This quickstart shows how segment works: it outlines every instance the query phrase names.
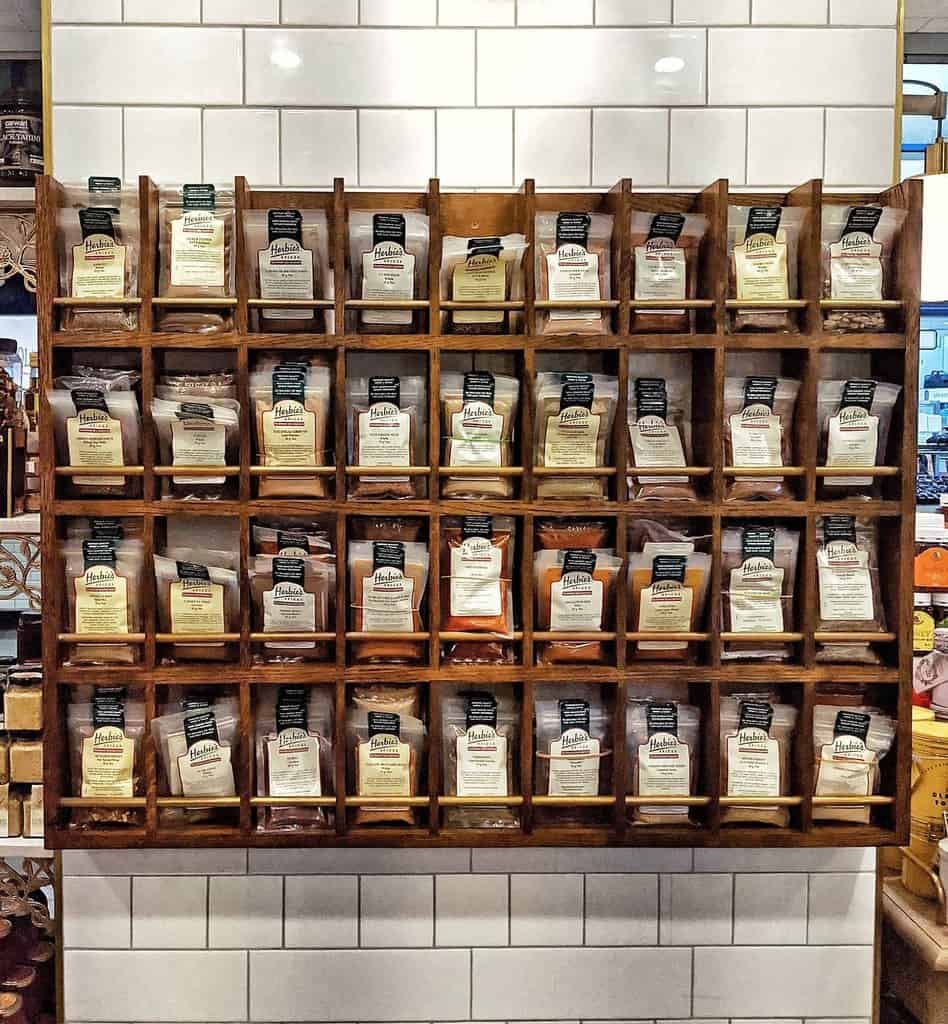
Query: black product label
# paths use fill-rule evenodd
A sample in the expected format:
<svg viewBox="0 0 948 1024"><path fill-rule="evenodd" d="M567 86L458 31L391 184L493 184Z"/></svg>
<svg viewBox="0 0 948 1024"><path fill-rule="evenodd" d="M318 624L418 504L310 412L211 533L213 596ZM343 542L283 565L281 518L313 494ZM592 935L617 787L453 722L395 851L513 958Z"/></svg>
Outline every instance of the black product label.
<svg viewBox="0 0 948 1024"><path fill-rule="evenodd" d="M854 711L842 710L837 713L834 725L834 738L845 735L857 737L865 744L870 727L871 715Z"/></svg>
<svg viewBox="0 0 948 1024"><path fill-rule="evenodd" d="M748 212L746 227L746 238L758 234L765 234L775 238L780 226L782 211L780 207L751 207Z"/></svg>
<svg viewBox="0 0 948 1024"><path fill-rule="evenodd" d="M272 564L272 577L274 584L282 582L294 583L302 587L304 582L305 564L302 559L282 557L273 557Z"/></svg>
<svg viewBox="0 0 948 1024"><path fill-rule="evenodd" d="M98 540L110 540L115 541L124 539L124 527L119 519L107 517L94 517L89 519L89 527L92 538Z"/></svg>
<svg viewBox="0 0 948 1024"><path fill-rule="evenodd" d="M279 686L277 703L301 703L308 704L310 695L310 689L305 686Z"/></svg>
<svg viewBox="0 0 948 1024"><path fill-rule="evenodd" d="M667 419L667 393L665 380L660 378L637 378L635 384L636 418L640 419L646 416L656 416L663 420Z"/></svg>
<svg viewBox="0 0 948 1024"><path fill-rule="evenodd" d="M739 711L739 730L750 728L760 729L770 734L773 718L773 707L770 703L761 701L741 701Z"/></svg>
<svg viewBox="0 0 948 1024"><path fill-rule="evenodd" d="M672 702L652 702L647 705L646 712L647 733L649 737L657 733L667 733L678 736L678 706Z"/></svg>
<svg viewBox="0 0 948 1024"><path fill-rule="evenodd" d="M216 206L216 190L213 184L184 184L182 190L182 204L185 210L214 210Z"/></svg>
<svg viewBox="0 0 948 1024"><path fill-rule="evenodd" d="M87 181L87 189L90 194L96 194L117 192L121 192L121 181L119 177L99 176L90 176Z"/></svg>
<svg viewBox="0 0 948 1024"><path fill-rule="evenodd" d="M841 233L841 239L852 233L865 233L872 238L883 212L881 207L875 206L855 206L850 209L845 226Z"/></svg>
<svg viewBox="0 0 948 1024"><path fill-rule="evenodd" d="M824 543L828 544L834 541L846 541L855 544L856 540L855 517L851 515L835 514L825 516L823 520L823 533Z"/></svg>
<svg viewBox="0 0 948 1024"><path fill-rule="evenodd" d="M559 707L561 726L561 732L564 733L571 729L581 729L588 733L590 728L590 702L577 699L561 699L559 703Z"/></svg>
<svg viewBox="0 0 948 1024"><path fill-rule="evenodd" d="M279 555L288 550L301 550L308 553L309 549L308 535L304 532L284 531L278 530L276 535L277 539L277 550Z"/></svg>
<svg viewBox="0 0 948 1024"><path fill-rule="evenodd" d="M657 238L667 238L677 242L685 223L685 216L678 213L656 213L652 220L649 231L647 241Z"/></svg>
<svg viewBox="0 0 948 1024"><path fill-rule="evenodd" d="M97 730L104 726L112 726L124 731L125 723L125 712L124 691L112 694L107 693L104 688L96 691L92 699L92 711L93 729Z"/></svg>
<svg viewBox="0 0 948 1024"><path fill-rule="evenodd" d="M571 573L583 573L592 576L595 570L597 558L593 551L585 549L568 549L564 552L562 568L562 576Z"/></svg>
<svg viewBox="0 0 948 1024"><path fill-rule="evenodd" d="M492 516L486 515L471 515L462 517L461 530L462 541L471 538L481 538L490 540L492 536Z"/></svg>
<svg viewBox="0 0 948 1024"><path fill-rule="evenodd" d="M652 562L652 583L672 581L684 584L687 562L687 557L682 555L664 555L655 555Z"/></svg>
<svg viewBox="0 0 948 1024"><path fill-rule="evenodd" d="M370 736L385 734L400 737L400 717L397 713L369 711L367 716L368 722L368 729Z"/></svg>
<svg viewBox="0 0 948 1024"><path fill-rule="evenodd" d="M773 410L778 380L773 377L754 377L745 378L744 397L744 408L755 405L765 405Z"/></svg>
<svg viewBox="0 0 948 1024"><path fill-rule="evenodd" d="M745 561L752 558L764 558L774 561L776 528L770 526L756 526L743 526L741 534L742 558Z"/></svg>
<svg viewBox="0 0 948 1024"><path fill-rule="evenodd" d="M116 564L116 553L112 540L83 540L82 545L84 567L86 570L96 565L102 565L114 568Z"/></svg>
<svg viewBox="0 0 948 1024"><path fill-rule="evenodd" d="M199 419L214 420L214 411L212 406L207 404L202 403L182 402L176 415L179 420L192 419Z"/></svg>
<svg viewBox="0 0 948 1024"><path fill-rule="evenodd" d="M571 212L565 212L557 214L555 243L558 250L562 244L578 245L584 248L588 248L588 238L591 221L591 215L587 213Z"/></svg>
<svg viewBox="0 0 948 1024"><path fill-rule="evenodd" d="M466 701L466 729L476 725L487 725L495 730L497 725L497 700L493 695L487 692L477 691L464 694Z"/></svg>
<svg viewBox="0 0 948 1024"><path fill-rule="evenodd" d="M474 238L468 239L468 258L477 255L492 255L498 258L502 249L500 236L491 236L493 237Z"/></svg>
<svg viewBox="0 0 948 1024"><path fill-rule="evenodd" d="M105 208L88 207L79 210L78 215L83 241L92 235L100 234L115 239L113 220L113 212Z"/></svg>
<svg viewBox="0 0 948 1024"><path fill-rule="evenodd" d="M184 730L188 750L198 742L207 741L220 742L216 716L211 710L201 714L194 714L187 716L184 720Z"/></svg>
<svg viewBox="0 0 948 1024"><path fill-rule="evenodd" d="M299 210L291 209L275 209L268 211L267 218L268 242L272 244L275 239L288 238L302 244L302 216Z"/></svg>
<svg viewBox="0 0 948 1024"><path fill-rule="evenodd" d="M404 574L405 558L405 548L402 542L391 542L375 541L373 545L373 572L381 568L395 568Z"/></svg>
<svg viewBox="0 0 948 1024"><path fill-rule="evenodd" d="M275 713L277 733L289 728L308 729L308 692L306 688L300 687L281 687L278 696Z"/></svg>
<svg viewBox="0 0 948 1024"><path fill-rule="evenodd" d="M177 561L176 564L176 569L179 580L189 579L210 581L209 567L198 563Z"/></svg>
<svg viewBox="0 0 948 1024"><path fill-rule="evenodd" d="M368 385L368 399L370 406L379 403L390 403L400 408L400 377L370 377Z"/></svg>
<svg viewBox="0 0 948 1024"><path fill-rule="evenodd" d="M465 373L463 383L463 403L482 402L493 408L495 396L495 382L493 373L485 371L474 371Z"/></svg>
<svg viewBox="0 0 948 1024"><path fill-rule="evenodd" d="M392 213L378 213L373 215L373 247L380 243L389 242L397 243L404 249L406 245L406 223L404 215Z"/></svg>
<svg viewBox="0 0 948 1024"><path fill-rule="evenodd" d="M306 371L290 364L283 364L274 369L272 377L272 396L274 404L283 401L293 401L303 404L305 397Z"/></svg>
<svg viewBox="0 0 948 1024"><path fill-rule="evenodd" d="M180 703L180 707L183 712L208 708L212 707L214 702L212 698L199 695L190 695L181 699Z"/></svg>
<svg viewBox="0 0 948 1024"><path fill-rule="evenodd" d="M857 405L868 413L871 409L877 384L874 380L856 379L850 379L845 382L840 402L840 409Z"/></svg>
<svg viewBox="0 0 948 1024"><path fill-rule="evenodd" d="M561 393L560 410L575 406L591 409L594 397L594 383L592 374L584 373L564 373L559 376L562 387Z"/></svg>
<svg viewBox="0 0 948 1024"><path fill-rule="evenodd" d="M92 409L108 413L104 391L92 388L77 388L71 390L70 395L77 413L87 410Z"/></svg>

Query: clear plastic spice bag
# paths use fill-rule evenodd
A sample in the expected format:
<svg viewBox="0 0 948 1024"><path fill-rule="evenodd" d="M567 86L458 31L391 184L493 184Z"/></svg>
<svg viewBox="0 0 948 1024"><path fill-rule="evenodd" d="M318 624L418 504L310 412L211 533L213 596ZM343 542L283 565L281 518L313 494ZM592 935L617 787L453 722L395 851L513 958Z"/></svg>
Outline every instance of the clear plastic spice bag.
<svg viewBox="0 0 948 1024"><path fill-rule="evenodd" d="M159 794L200 799L235 796L235 757L240 738L238 704L234 698L223 698L211 703L207 700L184 701L185 710L157 717L151 721L151 733L158 757L159 773ZM191 823L214 817L213 811L195 810L184 815ZM172 818L181 817L173 813Z"/></svg>
<svg viewBox="0 0 948 1024"><path fill-rule="evenodd" d="M440 275L440 294L443 301L499 303L522 300L524 291L523 258L527 248L525 236L521 234L509 234L504 236L482 237L445 236L442 240L442 259ZM520 314L504 310L473 310L447 310L442 315L442 328L445 333L472 334L506 334L520 319Z"/></svg>
<svg viewBox="0 0 948 1024"><path fill-rule="evenodd" d="M513 573L515 538L514 521L511 517L472 515L455 519L445 518L441 524L441 592L442 630L446 632L478 632L508 634L513 630Z"/></svg>
<svg viewBox="0 0 948 1024"><path fill-rule="evenodd" d="M152 421L157 432L160 463L165 466L212 467L236 465L239 460L240 425L239 404L232 400L196 401L176 402L153 398L151 405ZM162 496L180 499L213 500L224 497L228 477L181 474L162 478Z"/></svg>
<svg viewBox="0 0 948 1024"><path fill-rule="evenodd" d="M156 397L163 400L181 402L199 399L222 400L237 400L236 374L230 369L196 369L168 371L161 374L155 389Z"/></svg>
<svg viewBox="0 0 948 1024"><path fill-rule="evenodd" d="M766 468L793 465L794 420L799 386L798 381L781 377L748 376L744 377L729 377L725 380L724 415L725 463L730 467ZM794 497L786 478L778 476L732 477L726 491L726 500L784 500Z"/></svg>
<svg viewBox="0 0 948 1024"><path fill-rule="evenodd" d="M252 524L251 531L254 554L290 557L313 557L324 561L335 562L334 548L335 536L331 523L317 519L309 520L286 517L268 517Z"/></svg>
<svg viewBox="0 0 948 1024"><path fill-rule="evenodd" d="M536 294L537 300L559 302L595 302L612 299L612 243L613 217L609 214L574 212L538 213L535 220L535 249ZM537 333L542 334L613 334L611 311L599 308L585 309L568 307L537 311Z"/></svg>
<svg viewBox="0 0 948 1024"><path fill-rule="evenodd" d="M415 797L420 795L427 736L423 721L411 716L385 711L350 709L347 716L346 733L348 751L347 791L359 797ZM417 810L409 805L367 805L354 808L352 819L353 824L384 823L413 825L417 823Z"/></svg>
<svg viewBox="0 0 948 1024"><path fill-rule="evenodd" d="M694 796L696 792L699 767L701 710L697 707L678 701L630 698L626 710L626 731L628 783L629 793L636 797L650 797ZM636 804L631 807L631 821L647 825L692 824L688 806Z"/></svg>
<svg viewBox="0 0 948 1024"><path fill-rule="evenodd" d="M700 251L709 222L703 214L633 211L631 218L631 238L633 278L633 300L680 300L696 298ZM632 309L631 329L633 333L694 332L695 312L676 308L671 305L668 309Z"/></svg>
<svg viewBox="0 0 948 1024"><path fill-rule="evenodd" d="M248 574L252 604L254 632L271 633L327 632L332 628L332 612L335 596L335 566L330 562L303 556L258 555L253 558ZM287 662L306 660L324 661L330 657L334 645L329 641L308 639L294 640L266 640L260 646L263 660Z"/></svg>
<svg viewBox="0 0 948 1024"><path fill-rule="evenodd" d="M156 600L160 632L176 634L207 634L238 633L240 626L238 573L231 569L155 555ZM172 660L232 661L236 654L236 644L222 641L171 643Z"/></svg>

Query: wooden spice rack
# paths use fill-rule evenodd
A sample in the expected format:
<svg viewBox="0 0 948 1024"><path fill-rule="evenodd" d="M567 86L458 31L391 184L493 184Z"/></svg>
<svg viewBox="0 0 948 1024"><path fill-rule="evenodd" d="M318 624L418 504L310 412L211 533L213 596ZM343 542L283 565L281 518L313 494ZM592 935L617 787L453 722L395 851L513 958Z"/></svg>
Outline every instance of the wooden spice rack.
<svg viewBox="0 0 948 1024"><path fill-rule="evenodd" d="M75 303L57 295L56 219L63 192L55 179L38 181L39 326L42 385L42 553L49 583L44 609L47 845L52 848L186 846L512 846L524 845L781 846L893 845L907 843L909 822L911 634L921 182L909 181L879 194L826 193L815 180L787 194L730 192L724 179L699 192L640 193L625 178L607 193L539 193L529 179L517 193L441 193L435 179L425 192L348 192L339 178L331 191L256 191L236 179L237 210L294 207L326 211L335 273L334 298L271 304L333 310L336 334L251 333L252 313L269 302L251 297L241 228L236 231L236 296L216 301L156 298L157 188L147 177L140 180L141 229L140 296L102 305L138 307L138 332L82 334L58 331L58 309ZM228 516L239 521L241 578L246 580L252 521L260 515L334 516L338 565L335 632L311 635L334 643L334 661L316 664L255 664L249 589L241 586L241 631L212 638L237 645L233 664L161 664L162 645L183 638L158 632L150 568L166 516ZM609 665L535 665L536 645L558 635L534 629L533 528L538 517L592 515L613 521L617 555L627 555L627 526L637 517L685 516L703 523L711 537L712 573L704 630L677 635L697 645L696 665L635 660L633 642L651 636L628 628L625 575L619 581L614 629L592 638L608 641ZM145 795L109 805L144 810L144 828L70 828L69 809L103 804L70 795L65 706L75 685L121 682L142 689L148 721L155 715L161 688L171 684L228 684L239 691L240 741L235 754L238 797L202 800L158 796L156 752L149 737L144 758ZM180 348L228 350L239 379L241 434L239 465L227 469L236 484L235 499L206 502L161 499L155 439L149 409L163 352ZM120 349L141 367L142 465L115 468L115 475L142 478L141 499L64 500L59 483L73 470L56 465L47 390L74 351ZM142 645L141 665L132 669L73 667L62 663L66 644L58 547L64 518L90 515L142 518L146 573L143 633L110 638ZM258 352L320 350L330 355L333 375L335 465L323 469L336 496L325 500L257 500L247 374ZM351 665L348 629L345 559L349 520L367 514L423 517L428 523L430 562L426 631L410 635L427 647L427 663L417 666ZM347 464L345 390L348 359L353 352L416 352L428 362L428 464L396 471L427 478L426 500L347 500L347 480L362 470ZM440 631L440 530L443 517L472 512L516 517L519 588L515 665L454 666L442 662L443 643L488 635ZM533 384L539 360L591 352L620 382L611 466L598 471L607 481L609 501L534 500L536 479L551 471L533 467ZM424 796L388 800L420 809L418 827L355 826L347 809L386 801L346 794L345 692L352 683L418 681L427 692L427 781ZM440 372L460 352L482 365L495 355L512 362L522 382L515 465L491 473L513 477L517 498L474 502L441 499ZM795 660L776 664L722 661L721 610L721 528L757 520L791 523L802 533L793 632L765 638L794 644ZM801 380L794 448L798 464L783 469L799 500L727 502L722 419L726 360L735 352L777 351L788 373ZM869 353L874 375L904 385L890 431L888 465L857 474L877 477L882 497L871 500L820 500L816 398L822 354L848 350ZM629 371L640 351L686 350L694 354L695 466L668 472L693 477L704 495L698 503L629 500L625 480L630 474L626 417ZM346 334L347 315L369 304L347 295L347 212L374 209L419 209L430 216L429 297L388 306L423 311L428 331L415 335ZM858 307L884 309L894 329L878 334L824 333L823 312L832 306L821 295L820 222L822 203L880 202L908 210L895 256L894 298ZM816 519L825 512L851 513L879 520L883 596L889 633L864 635L883 656L880 667L817 662L817 643L855 636L817 632ZM610 311L615 333L607 335L536 335L537 311L556 306L536 299L533 248L535 213L561 210L613 213L613 298L585 305ZM761 305L786 308L798 319L799 333L729 333L727 213L728 203L799 206L809 211L800 247L800 299ZM257 687L302 682L335 689L335 796L286 800L258 797L254 775L253 714ZM442 796L441 692L448 682L513 682L523 708L517 795L479 800ZM536 686L547 681L602 685L615 716L612 794L575 800L534 794L533 713ZM630 334L633 309L668 308L668 301L632 301L629 220L632 210L701 212L710 219L696 299L672 303L695 313L696 334ZM625 718L626 699L655 680L684 680L703 715L698 796L636 799L628 793ZM814 798L813 709L827 683L861 683L899 719L895 747L883 763L881 795L867 798ZM800 710L793 759L792 796L730 799L723 790L719 732L721 687L731 683L773 685ZM488 305L444 301L438 293L442 235L500 235L513 230L527 236L524 299ZM522 312L523 333L473 336L441 332L441 312L472 307ZM171 305L232 310L235 331L213 335L158 333L156 311ZM256 830L256 808L284 804L322 806L335 810L329 830L273 834ZM471 803L516 807L519 829L443 828L441 809ZM789 828L721 824L722 809L733 804L787 806L792 817ZM642 827L629 823L627 809L638 803L691 805L697 825ZM230 824L168 827L159 811L180 806L225 808ZM535 809L567 805L600 809L601 825L546 825L535 820ZM872 806L872 825L814 823L814 809L826 803Z"/></svg>

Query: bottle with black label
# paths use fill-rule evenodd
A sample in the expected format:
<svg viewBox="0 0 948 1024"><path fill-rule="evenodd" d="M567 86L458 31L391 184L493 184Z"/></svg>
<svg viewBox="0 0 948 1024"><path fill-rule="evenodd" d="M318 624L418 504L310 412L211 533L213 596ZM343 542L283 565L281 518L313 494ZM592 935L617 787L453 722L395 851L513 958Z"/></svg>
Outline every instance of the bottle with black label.
<svg viewBox="0 0 948 1024"><path fill-rule="evenodd" d="M25 84L27 70L26 62L14 61L11 65L12 86L0 97L0 185L21 186L31 185L37 175L43 173L44 165L42 104L38 95Z"/></svg>

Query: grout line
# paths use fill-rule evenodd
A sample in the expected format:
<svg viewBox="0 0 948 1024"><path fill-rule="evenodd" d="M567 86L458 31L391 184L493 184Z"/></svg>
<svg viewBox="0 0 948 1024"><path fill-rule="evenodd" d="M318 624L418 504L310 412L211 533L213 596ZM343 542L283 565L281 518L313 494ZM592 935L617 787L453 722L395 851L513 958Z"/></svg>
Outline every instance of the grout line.
<svg viewBox="0 0 948 1024"><path fill-rule="evenodd" d="M362 948L362 876L357 874L357 896L356 915L357 927L356 948Z"/></svg>
<svg viewBox="0 0 948 1024"><path fill-rule="evenodd" d="M810 890L812 875L808 873L806 877L806 883L804 891L805 911L805 943L809 946L810 938L810 907L811 901L810 894Z"/></svg>
<svg viewBox="0 0 948 1024"><path fill-rule="evenodd" d="M129 889L129 934L128 949L134 949L134 929L133 925L134 919L134 877L128 877ZM57 917L64 918L63 908L56 908Z"/></svg>
<svg viewBox="0 0 948 1024"><path fill-rule="evenodd" d="M246 978L246 1021L251 1020L251 981L250 958L250 950L245 950Z"/></svg>
<svg viewBox="0 0 948 1024"><path fill-rule="evenodd" d="M204 877L205 896L205 936L204 949L210 949L209 933L210 921L210 886L211 878L206 876Z"/></svg>
<svg viewBox="0 0 948 1024"><path fill-rule="evenodd" d="M736 872L731 875L732 881L731 906L731 923L730 944L735 945L736 925L736 888L737 874Z"/></svg>
<svg viewBox="0 0 948 1024"><path fill-rule="evenodd" d="M286 920L287 912L286 887L287 875L280 876L282 881L281 894L282 902L281 925L281 948L286 948Z"/></svg>
<svg viewBox="0 0 948 1024"><path fill-rule="evenodd" d="M508 873L507 878L508 897L507 900L507 946L512 946L512 875Z"/></svg>
<svg viewBox="0 0 948 1024"><path fill-rule="evenodd" d="M589 114L589 144L588 148L589 156L589 161L588 184L591 188L593 180L594 150L594 110L590 107Z"/></svg>
<svg viewBox="0 0 948 1024"><path fill-rule="evenodd" d="M694 1018L695 1000L695 981L696 959L696 949L692 945L690 958L691 964L690 1006L690 1016Z"/></svg>

